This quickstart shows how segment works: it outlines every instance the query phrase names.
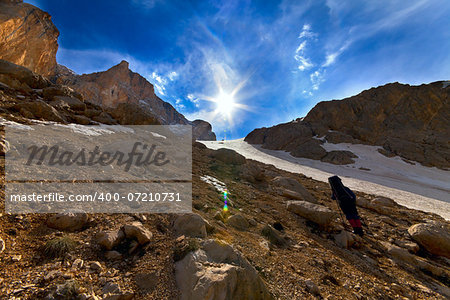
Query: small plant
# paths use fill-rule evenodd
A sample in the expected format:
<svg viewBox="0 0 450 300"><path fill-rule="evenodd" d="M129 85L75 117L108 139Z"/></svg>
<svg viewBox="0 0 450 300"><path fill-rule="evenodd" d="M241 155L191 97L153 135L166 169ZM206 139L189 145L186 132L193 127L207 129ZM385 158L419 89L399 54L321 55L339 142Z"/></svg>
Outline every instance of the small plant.
<svg viewBox="0 0 450 300"><path fill-rule="evenodd" d="M58 285L54 295L56 299L67 300L77 299L78 296L80 292L80 288L79 283L73 280L69 280L64 283L65 284Z"/></svg>
<svg viewBox="0 0 450 300"><path fill-rule="evenodd" d="M43 248L43 252L47 257L54 258L61 257L68 253L74 249L76 244L74 240L73 240L68 236L65 236L57 238L47 241Z"/></svg>
<svg viewBox="0 0 450 300"><path fill-rule="evenodd" d="M173 256L175 262L181 260L190 252L198 250L201 247L196 239L188 239L181 242L180 242L175 245Z"/></svg>

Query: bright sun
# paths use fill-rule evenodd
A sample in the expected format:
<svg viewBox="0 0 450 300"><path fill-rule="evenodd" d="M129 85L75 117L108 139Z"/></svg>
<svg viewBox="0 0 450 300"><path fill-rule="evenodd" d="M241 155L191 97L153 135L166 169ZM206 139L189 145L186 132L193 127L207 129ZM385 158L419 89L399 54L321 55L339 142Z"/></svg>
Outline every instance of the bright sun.
<svg viewBox="0 0 450 300"><path fill-rule="evenodd" d="M222 92L214 99L216 103L217 107L216 111L227 117L230 117L235 105L235 100L233 96L234 95L224 93Z"/></svg>

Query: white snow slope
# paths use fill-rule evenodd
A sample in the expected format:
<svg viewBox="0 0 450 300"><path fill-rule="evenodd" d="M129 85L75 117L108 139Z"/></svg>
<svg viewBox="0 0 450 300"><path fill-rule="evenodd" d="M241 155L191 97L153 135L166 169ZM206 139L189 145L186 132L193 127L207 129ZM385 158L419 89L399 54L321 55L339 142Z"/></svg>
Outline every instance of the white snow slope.
<svg viewBox="0 0 450 300"><path fill-rule="evenodd" d="M278 151L263 149L258 145L250 145L242 139L226 141L200 141L209 148L213 149L226 148L234 150L247 158L262 162L293 173L300 173L317 180L325 182L332 175L338 175L342 178L345 185L354 190L371 194L392 198L398 203L407 207L419 210L435 213L450 221L450 172L434 168L425 167L417 163L413 165L405 162L399 157L387 158L376 150L380 147L352 144L334 144L326 143L322 146L328 151L337 150L348 150L359 156L352 165L335 165L315 160L303 158L297 158L284 151Z"/></svg>

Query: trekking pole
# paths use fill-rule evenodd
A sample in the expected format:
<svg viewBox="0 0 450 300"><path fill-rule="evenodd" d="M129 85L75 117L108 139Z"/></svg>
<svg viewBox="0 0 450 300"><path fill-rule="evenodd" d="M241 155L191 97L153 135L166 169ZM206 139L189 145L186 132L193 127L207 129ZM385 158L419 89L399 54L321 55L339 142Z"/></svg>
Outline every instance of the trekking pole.
<svg viewBox="0 0 450 300"><path fill-rule="evenodd" d="M338 209L342 224L344 228L344 230L349 231L348 229L348 225L345 222L343 215L344 214L340 206L336 196L335 197L335 201L337 205ZM335 193L334 195L336 195Z"/></svg>

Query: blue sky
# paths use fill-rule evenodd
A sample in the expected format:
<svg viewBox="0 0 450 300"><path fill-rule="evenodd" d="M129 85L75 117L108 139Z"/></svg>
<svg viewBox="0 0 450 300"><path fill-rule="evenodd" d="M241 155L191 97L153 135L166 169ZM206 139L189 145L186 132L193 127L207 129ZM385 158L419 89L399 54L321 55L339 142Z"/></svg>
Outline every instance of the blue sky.
<svg viewBox="0 0 450 300"><path fill-rule="evenodd" d="M303 116L319 101L344 98L374 86L396 81L411 84L418 84L450 79L450 1L444 0L375 0L245 1L217 1L111 0L105 1L33 0L28 2L50 13L60 32L57 61L80 74L105 70L125 59L130 62L130 68L145 77L154 84L156 93L164 100L169 102L191 120L201 118L211 122L219 138L242 138L255 128L273 125ZM219 94L228 95L234 93L234 102L239 103L228 115L222 110L228 110L226 105L217 110L217 103L205 99L217 99Z"/></svg>

